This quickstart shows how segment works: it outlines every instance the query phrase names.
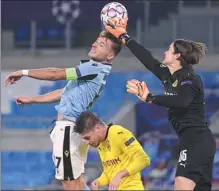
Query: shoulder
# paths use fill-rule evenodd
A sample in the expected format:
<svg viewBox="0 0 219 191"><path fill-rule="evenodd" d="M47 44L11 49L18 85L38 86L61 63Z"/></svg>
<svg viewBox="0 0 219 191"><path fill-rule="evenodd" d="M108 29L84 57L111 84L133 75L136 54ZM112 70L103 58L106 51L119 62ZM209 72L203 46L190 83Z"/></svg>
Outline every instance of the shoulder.
<svg viewBox="0 0 219 191"><path fill-rule="evenodd" d="M126 133L131 133L131 131L129 131L129 130L125 128L120 125L112 125L110 128L110 133L115 134L113 135Z"/></svg>
<svg viewBox="0 0 219 191"><path fill-rule="evenodd" d="M132 135L132 132L125 128L119 125L113 125L110 127L110 131L108 132L110 132L110 136L114 137L114 138L118 136Z"/></svg>
<svg viewBox="0 0 219 191"><path fill-rule="evenodd" d="M186 75L182 76L182 78L180 80L180 86L189 85L194 86L192 87L200 88L202 83L202 81L199 75L193 72L190 72Z"/></svg>

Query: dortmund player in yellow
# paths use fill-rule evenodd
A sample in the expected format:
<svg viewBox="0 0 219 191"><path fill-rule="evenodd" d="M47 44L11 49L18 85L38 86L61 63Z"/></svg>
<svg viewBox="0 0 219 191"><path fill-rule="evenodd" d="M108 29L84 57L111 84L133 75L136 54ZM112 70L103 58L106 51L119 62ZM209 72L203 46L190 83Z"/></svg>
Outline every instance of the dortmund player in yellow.
<svg viewBox="0 0 219 191"><path fill-rule="evenodd" d="M76 120L75 132L81 134L84 140L90 145L98 148L99 153L102 163L103 167L103 171L101 176L94 181L91 186L93 190L98 190L100 187L108 185L108 190L144 190L144 187L142 183L140 174L141 170L150 165L150 159L132 133L128 130L118 125L112 125L108 126L95 114L91 112L86 111L81 113L80 117Z"/></svg>

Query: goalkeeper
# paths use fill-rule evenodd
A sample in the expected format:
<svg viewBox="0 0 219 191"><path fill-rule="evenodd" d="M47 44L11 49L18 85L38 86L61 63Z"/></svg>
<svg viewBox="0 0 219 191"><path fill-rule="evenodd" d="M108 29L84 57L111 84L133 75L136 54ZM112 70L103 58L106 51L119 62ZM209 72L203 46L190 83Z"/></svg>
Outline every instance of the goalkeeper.
<svg viewBox="0 0 219 191"><path fill-rule="evenodd" d="M143 101L166 107L168 110L168 118L179 138L180 151L175 180L174 189L177 190L195 190L200 191L211 190L211 185L212 173L216 148L215 141L211 131L208 127L205 117L204 102L204 92L202 80L194 71L192 66L199 63L200 59L204 56L206 47L205 44L187 40L176 40L170 45L168 50L164 54L164 61L161 63L153 57L149 51L140 45L128 36L126 30L126 22L110 19L108 23L112 26L106 26L106 30L110 32L115 36L123 41L135 56L142 62L144 66L157 76L161 81L164 87L165 95L155 95L151 94L145 82L140 82L135 79L127 82L127 91L132 94L136 95Z"/></svg>

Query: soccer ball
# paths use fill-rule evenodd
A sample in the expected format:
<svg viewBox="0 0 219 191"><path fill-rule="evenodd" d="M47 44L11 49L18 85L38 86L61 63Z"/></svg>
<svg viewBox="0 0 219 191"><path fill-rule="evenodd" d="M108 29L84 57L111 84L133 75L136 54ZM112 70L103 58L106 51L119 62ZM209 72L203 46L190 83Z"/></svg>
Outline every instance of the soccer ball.
<svg viewBox="0 0 219 191"><path fill-rule="evenodd" d="M128 13L126 8L120 3L116 2L112 2L107 4L102 8L101 12L100 17L103 24L106 25L108 24L107 20L109 19L107 18L113 18L124 19L128 19Z"/></svg>

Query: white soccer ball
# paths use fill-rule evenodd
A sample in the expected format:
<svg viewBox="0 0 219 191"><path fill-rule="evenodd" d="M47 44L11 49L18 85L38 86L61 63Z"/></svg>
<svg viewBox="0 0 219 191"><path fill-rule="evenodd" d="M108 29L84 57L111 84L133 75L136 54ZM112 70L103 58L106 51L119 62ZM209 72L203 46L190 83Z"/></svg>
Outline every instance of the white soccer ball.
<svg viewBox="0 0 219 191"><path fill-rule="evenodd" d="M128 19L128 13L126 8L120 3L116 2L112 2L107 4L102 8L101 12L100 17L103 24L106 25L108 24L107 20L109 19L107 18L113 18L124 19Z"/></svg>

